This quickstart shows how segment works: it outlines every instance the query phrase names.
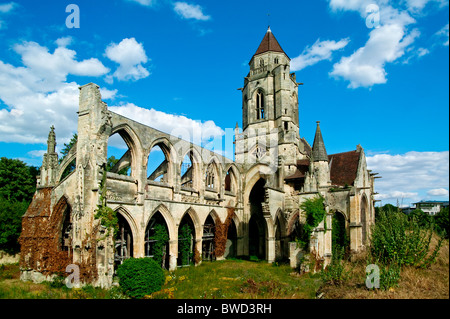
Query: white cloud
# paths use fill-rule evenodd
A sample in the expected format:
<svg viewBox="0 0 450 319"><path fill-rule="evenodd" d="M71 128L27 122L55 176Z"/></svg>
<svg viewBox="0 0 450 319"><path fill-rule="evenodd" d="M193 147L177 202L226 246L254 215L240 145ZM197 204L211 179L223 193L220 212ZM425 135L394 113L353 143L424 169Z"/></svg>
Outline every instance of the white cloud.
<svg viewBox="0 0 450 319"><path fill-rule="evenodd" d="M382 201L398 201L400 205L401 204L405 205L404 200L408 200L410 202L418 201L420 197L418 193L416 192L409 192L393 191L387 193L379 194L375 195L375 199Z"/></svg>
<svg viewBox="0 0 450 319"><path fill-rule="evenodd" d="M0 4L0 13L8 13L12 11L15 8L17 4L13 2L8 3Z"/></svg>
<svg viewBox="0 0 450 319"><path fill-rule="evenodd" d="M136 2L142 5L147 6L153 6L156 2L156 0L127 0L131 2Z"/></svg>
<svg viewBox="0 0 450 319"><path fill-rule="evenodd" d="M427 194L430 196L438 196L447 197L449 196L449 192L448 190L443 188L438 188L440 189L433 189L428 191Z"/></svg>
<svg viewBox="0 0 450 319"><path fill-rule="evenodd" d="M443 28L436 33L436 35L443 37L444 37L445 42L444 40L443 44L445 46L449 46L449 23L446 24Z"/></svg>
<svg viewBox="0 0 450 319"><path fill-rule="evenodd" d="M9 13L13 11L17 5L16 3L12 2L8 3L0 4L0 14L5 14ZM1 19L1 15L0 17L0 30L5 27L5 22Z"/></svg>
<svg viewBox="0 0 450 319"><path fill-rule="evenodd" d="M66 47L70 45L72 43L73 39L71 36L67 36L65 37L59 38L54 42L60 47Z"/></svg>
<svg viewBox="0 0 450 319"><path fill-rule="evenodd" d="M32 157L37 158L42 158L43 156L47 151L48 150L33 150L26 153Z"/></svg>
<svg viewBox="0 0 450 319"><path fill-rule="evenodd" d="M379 9L380 21L380 25L374 29L370 29L369 38L366 43L351 55L342 57L340 61L335 64L330 74L333 77L342 79L349 82L348 88L371 87L377 84L383 84L387 82L387 75L386 66L397 61L400 57L405 57L405 64L413 57L421 57L431 52L427 49L423 48L416 50L411 50L411 48L420 34L417 28L411 29L409 26L417 23L415 17L423 17L422 10L430 3L438 4L440 9L448 4L448 0L405 0L397 2L386 0L372 1L374 0L329 0L329 5L333 12L351 11L358 12L363 19L368 18L368 12L366 11L369 5L377 5ZM445 27L441 33L445 35Z"/></svg>
<svg viewBox="0 0 450 319"><path fill-rule="evenodd" d="M117 95L118 91L117 89L111 90L104 88L100 88L100 93L103 101L104 100L113 100Z"/></svg>
<svg viewBox="0 0 450 319"><path fill-rule="evenodd" d="M80 62L76 60L76 52L72 50L60 46L51 54L47 48L42 46L35 42L25 42L14 46L14 51L22 56L22 62L29 72L35 76L44 80L45 84L51 87L58 83L65 81L68 74L83 76L100 76L109 72L109 69L104 66L98 59L93 58L84 60Z"/></svg>
<svg viewBox="0 0 450 319"><path fill-rule="evenodd" d="M367 156L367 164L369 169L378 173L382 178L375 181L375 190L378 192L377 199L384 200L392 199L394 204L396 199L410 199L411 202L420 200L425 196L426 192L437 189L448 189L449 185L449 151L439 152L418 152L413 151L403 154L394 155L386 154L379 154L372 156Z"/></svg>
<svg viewBox="0 0 450 319"><path fill-rule="evenodd" d="M114 112L121 115L164 132L199 145L206 143L212 139L220 138L226 133L219 127L212 121L203 122L190 119L184 116L170 114L153 109L148 109L137 106L131 103L119 106L110 106L109 109Z"/></svg>
<svg viewBox="0 0 450 319"><path fill-rule="evenodd" d="M343 49L349 42L349 39L343 39L337 42L328 40L322 41L318 39L311 47L307 47L299 56L291 60L291 70L298 71L324 60L331 60L332 54L335 51Z"/></svg>
<svg viewBox="0 0 450 319"><path fill-rule="evenodd" d="M342 57L340 61L334 65L330 75L350 81L349 88L370 87L376 84L382 84L387 82L387 74L385 67L386 63L393 62L404 55L406 48L413 43L414 39L419 36L419 32L415 30L405 35L405 30L403 26L396 24L382 25L381 27L371 30L369 39L365 45L359 49L349 57Z"/></svg>
<svg viewBox="0 0 450 319"><path fill-rule="evenodd" d="M94 58L77 61L75 51L59 46L51 53L48 48L41 46L35 42L24 42L13 46L14 52L20 55L23 66L16 66L0 61L0 99L6 107L0 110L0 141L5 142L32 143L46 143L50 126L55 124L58 139L68 141L77 127L76 113L78 106L79 85L74 82L67 82L67 76L70 74L82 76L100 76L110 71L98 60ZM65 40L56 41L60 44L69 44Z"/></svg>
<svg viewBox="0 0 450 319"><path fill-rule="evenodd" d="M185 2L175 2L174 5L174 10L177 14L183 18L188 19L192 19L206 21L211 19L210 15L205 15L201 6L199 5L195 5L189 4Z"/></svg>
<svg viewBox="0 0 450 319"><path fill-rule="evenodd" d="M424 56L430 53L430 51L428 49L424 48L419 48L417 51L417 55L420 57Z"/></svg>
<svg viewBox="0 0 450 319"><path fill-rule="evenodd" d="M409 10L414 11L422 11L429 3L431 4L432 3L436 4L440 7L443 7L448 5L449 1L447 0L406 0L406 4L407 4Z"/></svg>
<svg viewBox="0 0 450 319"><path fill-rule="evenodd" d="M150 74L148 70L142 65L148 62L149 60L143 47L142 43L138 43L135 38L127 38L122 40L119 44L112 43L106 48L105 55L111 60L119 64L118 67L112 76L122 81L131 80L135 81L149 76ZM113 78L109 78L110 83Z"/></svg>

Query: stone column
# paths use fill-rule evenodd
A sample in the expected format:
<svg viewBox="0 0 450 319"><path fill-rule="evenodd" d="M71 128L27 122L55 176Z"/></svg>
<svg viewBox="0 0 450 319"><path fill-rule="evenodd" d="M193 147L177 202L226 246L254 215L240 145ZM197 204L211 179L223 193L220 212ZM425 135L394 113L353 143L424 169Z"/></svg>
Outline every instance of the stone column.
<svg viewBox="0 0 450 319"><path fill-rule="evenodd" d="M178 247L178 240L170 240L169 243L169 270L172 271L176 270L177 268Z"/></svg>

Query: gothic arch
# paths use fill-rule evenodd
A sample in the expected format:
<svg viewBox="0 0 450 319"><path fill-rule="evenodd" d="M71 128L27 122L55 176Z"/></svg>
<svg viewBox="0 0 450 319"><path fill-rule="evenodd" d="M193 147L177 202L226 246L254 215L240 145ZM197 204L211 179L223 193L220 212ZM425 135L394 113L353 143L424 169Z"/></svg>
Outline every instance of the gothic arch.
<svg viewBox="0 0 450 319"><path fill-rule="evenodd" d="M201 187L202 183L202 174L203 168L201 155L199 153L194 147L190 147L183 151L183 148L179 162L178 160L180 171L180 175L179 177L180 185L183 185L183 183L181 171L181 167L184 163L184 159L187 155L191 161L192 169L192 188L197 191L199 191Z"/></svg>
<svg viewBox="0 0 450 319"><path fill-rule="evenodd" d="M117 133L119 134L126 144L130 152L131 156L131 175L136 177L136 173L141 166L142 168L142 156L143 152L142 145L141 141L139 137L131 127L127 124L120 124L112 128L111 134L108 136L110 137Z"/></svg>
<svg viewBox="0 0 450 319"><path fill-rule="evenodd" d="M172 215L168 209L164 204L160 204L153 210L148 219L146 223L146 228L147 228L150 221L153 216L158 212L161 214L164 219L165 223L167 224L169 235L169 239L172 240L176 240L177 238L177 231L176 224L174 220Z"/></svg>
<svg viewBox="0 0 450 319"><path fill-rule="evenodd" d="M296 210L289 218L289 219L287 222L286 233L287 235L291 235L293 230L295 226L296 221L299 220L300 215L300 211L298 210Z"/></svg>
<svg viewBox="0 0 450 319"><path fill-rule="evenodd" d="M70 245L67 241L71 241L72 223L72 207L69 202L68 196L64 194L60 198L53 208L52 213L50 219L51 220L50 225L56 228L54 230L57 235L58 233L58 245L57 250L60 251L70 250Z"/></svg>
<svg viewBox="0 0 450 319"><path fill-rule="evenodd" d="M160 137L152 141L149 148L147 153L145 155L148 157L152 149L156 146L160 146L161 149L164 153L167 159L171 161L172 163L176 163L177 161L176 151L173 145L168 138L164 137Z"/></svg>
<svg viewBox="0 0 450 319"><path fill-rule="evenodd" d="M215 224L217 224L217 222L222 222L219 215L217 213L213 208L207 216L206 216L205 220L204 220L202 225L204 225L205 222L209 215L210 216L211 216Z"/></svg>
<svg viewBox="0 0 450 319"><path fill-rule="evenodd" d="M75 159L75 162L77 157L76 146L77 148L76 143L75 143L67 155L61 163L58 168L58 175L56 180L58 184L61 181L63 173L64 173L66 169ZM72 152L72 149L75 148L75 151ZM75 168L73 171L77 170L76 169L76 166ZM70 172L69 175L71 174Z"/></svg>
<svg viewBox="0 0 450 319"><path fill-rule="evenodd" d="M213 156L209 162L209 164L205 166L205 170L203 175L205 178L204 180L206 189L213 190L217 192L221 192L222 170L222 166L215 156Z"/></svg>
<svg viewBox="0 0 450 319"><path fill-rule="evenodd" d="M146 168L145 171L148 175L149 162L150 154L155 147L159 147L164 155L165 161L167 161L167 177L165 182L171 185L174 183L174 179L175 173L174 173L177 161L176 151L171 142L166 137L162 137L156 139L152 141L149 148L146 152L144 158L145 164L144 162Z"/></svg>
<svg viewBox="0 0 450 319"><path fill-rule="evenodd" d="M118 213L122 215L122 216L127 222L131 229L132 234L134 243L138 242L137 241L138 235L139 234L138 227L133 217L127 209L121 205L115 209L116 213Z"/></svg>
<svg viewBox="0 0 450 319"><path fill-rule="evenodd" d="M240 173L236 166L233 164L231 164L226 166L225 176L224 181L224 189L225 191L229 191L233 194L237 195L240 189L239 181L240 179Z"/></svg>
<svg viewBox="0 0 450 319"><path fill-rule="evenodd" d="M137 233L135 224L133 219L127 210L124 207L120 206L115 210L119 221L119 230L117 235L115 239L115 254L114 259L116 264L122 264L125 259L132 257L135 255L134 249L137 247L136 244L138 241L136 237Z"/></svg>
<svg viewBox="0 0 450 319"><path fill-rule="evenodd" d="M202 236L203 228L200 220L195 210L191 207L181 216L181 217L178 224L180 224L183 219L186 216L184 215L189 215L194 225L195 230L194 228L195 240L196 240L200 239Z"/></svg>
<svg viewBox="0 0 450 319"><path fill-rule="evenodd" d="M361 198L360 207L360 221L362 225L362 235L361 239L362 245L366 245L367 241L368 231L368 220L370 220L367 215L368 215L370 210L369 205L367 198L365 194L363 194Z"/></svg>

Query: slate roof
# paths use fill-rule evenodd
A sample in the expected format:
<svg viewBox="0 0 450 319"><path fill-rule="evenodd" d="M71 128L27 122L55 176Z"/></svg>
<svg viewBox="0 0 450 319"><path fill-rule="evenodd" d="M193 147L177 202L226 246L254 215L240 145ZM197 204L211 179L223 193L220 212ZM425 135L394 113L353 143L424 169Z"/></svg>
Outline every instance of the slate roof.
<svg viewBox="0 0 450 319"><path fill-rule="evenodd" d="M262 41L255 54L253 55L256 55L264 53L269 51L285 53L286 54L283 50L275 37L271 31L269 27Z"/></svg>
<svg viewBox="0 0 450 319"><path fill-rule="evenodd" d="M320 127L320 122L317 122L317 126L313 145L312 150L312 155L313 161L317 162L318 161L328 161L328 158L325 146L321 132Z"/></svg>

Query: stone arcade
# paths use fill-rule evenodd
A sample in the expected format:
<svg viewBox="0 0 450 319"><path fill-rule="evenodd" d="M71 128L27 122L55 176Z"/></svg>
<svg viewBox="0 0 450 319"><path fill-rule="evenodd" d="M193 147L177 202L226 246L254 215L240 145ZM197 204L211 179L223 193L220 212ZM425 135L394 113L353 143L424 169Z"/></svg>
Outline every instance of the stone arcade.
<svg viewBox="0 0 450 319"><path fill-rule="evenodd" d="M91 83L80 87L77 142L60 163L55 148L55 132L52 126L48 140L48 149L44 157L33 200L23 218L23 230L19 240L21 245L21 278L25 280L42 281L64 271L69 264L79 265L81 281L104 287L111 286L115 269L125 258L152 256L155 241L150 239L156 225L163 225L169 234L162 265L171 270L192 262L192 255L181 257L179 249L180 241L190 241L190 251L202 258L194 258L195 262L233 256L256 256L270 263L278 259L290 259L292 267L297 267L302 251L293 243L296 233L304 221L305 213L300 210L301 201L321 194L325 200L326 218L312 233L310 250L327 265L332 255L332 232L331 227L333 218L338 218L345 226L351 252L359 252L365 248L374 219L374 175L367 169L364 151L359 145L353 151L328 155L318 122L313 146L300 136L299 128L298 85L295 74L290 72L290 60L277 41L269 28L250 63L250 73L245 77L242 92L242 128L235 127L235 162L191 143L136 122L109 110L101 98L98 86ZM119 220L119 231L114 239L94 216L102 193L101 181L106 174L106 204L116 212ZM106 171L109 137L117 133L129 148L115 165ZM230 219L224 256L214 256L214 228L224 222ZM166 158L153 172L147 173L149 153L158 146ZM192 236L179 239L179 229L186 224L190 226Z"/></svg>

